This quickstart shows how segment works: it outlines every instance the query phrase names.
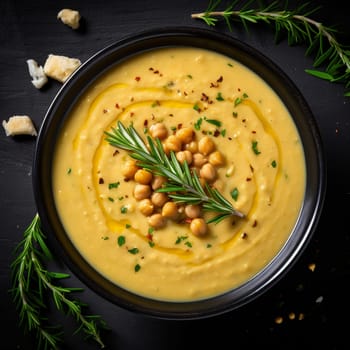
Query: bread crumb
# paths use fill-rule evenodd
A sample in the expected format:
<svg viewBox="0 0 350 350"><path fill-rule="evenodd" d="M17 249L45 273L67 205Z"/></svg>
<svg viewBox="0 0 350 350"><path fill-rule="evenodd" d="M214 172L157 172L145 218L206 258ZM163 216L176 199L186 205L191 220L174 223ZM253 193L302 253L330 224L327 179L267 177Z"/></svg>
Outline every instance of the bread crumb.
<svg viewBox="0 0 350 350"><path fill-rule="evenodd" d="M78 59L59 55L49 54L44 65L44 71L46 75L62 83L64 83L75 70L81 65L81 61Z"/></svg>
<svg viewBox="0 0 350 350"><path fill-rule="evenodd" d="M290 312L288 316L290 320L294 320L296 316L294 312Z"/></svg>
<svg viewBox="0 0 350 350"><path fill-rule="evenodd" d="M26 61L28 66L30 76L32 77L32 84L38 89L42 88L48 81L48 79L44 71L43 67L38 65L36 61L32 59L29 59Z"/></svg>
<svg viewBox="0 0 350 350"><path fill-rule="evenodd" d="M281 316L277 316L275 319L275 323L278 324L282 324L283 322L283 317Z"/></svg>
<svg viewBox="0 0 350 350"><path fill-rule="evenodd" d="M9 118L8 121L3 120L2 124L5 130L6 134L6 136L25 135L37 136L37 132L32 121L30 117L26 115L16 115Z"/></svg>
<svg viewBox="0 0 350 350"><path fill-rule="evenodd" d="M67 25L73 29L78 29L80 25L80 21L81 17L80 13L78 11L66 8L64 9L63 9L57 14L57 18L61 20L63 23Z"/></svg>
<svg viewBox="0 0 350 350"><path fill-rule="evenodd" d="M313 272L315 271L316 265L317 264L311 263L308 265L308 269Z"/></svg>

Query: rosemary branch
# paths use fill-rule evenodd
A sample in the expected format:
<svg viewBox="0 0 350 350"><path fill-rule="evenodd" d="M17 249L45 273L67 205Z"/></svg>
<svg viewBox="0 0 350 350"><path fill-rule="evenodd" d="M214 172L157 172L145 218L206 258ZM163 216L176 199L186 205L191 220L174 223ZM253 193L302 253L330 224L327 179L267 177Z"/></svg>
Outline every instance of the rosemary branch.
<svg viewBox="0 0 350 350"><path fill-rule="evenodd" d="M292 10L287 9L287 0L281 10L281 1L274 1L268 5L264 6L261 5L255 9L249 7L256 1L252 0L248 1L238 10L234 10L239 1L235 0L224 10L218 11L221 0L210 0L208 7L204 12L191 14L191 18L203 20L208 26L215 26L220 17L224 19L230 31L232 31L232 21L240 21L248 32L248 23L255 23L261 22L270 25L274 25L275 36L276 40L283 32L287 33L289 46L305 43L307 46L306 55L314 54L314 60L313 65L315 69L323 64L324 70L314 69L305 69L306 73L333 83L336 82L344 84L345 88L344 95L350 97L350 48L340 43L336 38L337 30L321 23L309 17L320 8L309 9L309 3L307 2Z"/></svg>
<svg viewBox="0 0 350 350"><path fill-rule="evenodd" d="M228 217L233 216L244 217L244 214L234 209L231 203L216 189L211 187L207 184L203 187L196 173L191 171L186 161L182 165L177 159L174 152L170 152L170 157L166 155L161 142L158 138L154 139L147 135L148 147L132 125L125 127L119 120L116 128L112 128L112 132L106 132L107 137L106 139L112 146L120 148L130 152L130 156L138 161L138 165L157 175L165 177L167 181L163 187L157 190L159 192L166 192L175 202L180 203L201 204L204 211L210 211L218 214L206 222L209 223L218 223Z"/></svg>
<svg viewBox="0 0 350 350"><path fill-rule="evenodd" d="M52 259L52 255L45 242L45 234L42 232L40 219L37 213L34 218L25 231L23 240L19 243L16 249L17 256L11 265L12 279L12 289L13 299L19 312L20 320L20 324L24 326L25 331L35 332L38 343L38 349L58 349L58 345L62 342L63 333L60 327L48 325L47 318L42 314L46 307L44 300L45 296L43 291L48 291L51 295L58 310L74 317L79 326L76 332L83 331L87 338L92 338L104 349L104 344L101 339L99 329L100 325L104 330L107 326L100 316L94 315L84 315L82 309L85 305L78 300L69 298L68 295L73 292L81 291L81 288L73 288L63 287L55 284L53 280L61 280L69 277L69 274L47 271L44 266L43 261Z"/></svg>

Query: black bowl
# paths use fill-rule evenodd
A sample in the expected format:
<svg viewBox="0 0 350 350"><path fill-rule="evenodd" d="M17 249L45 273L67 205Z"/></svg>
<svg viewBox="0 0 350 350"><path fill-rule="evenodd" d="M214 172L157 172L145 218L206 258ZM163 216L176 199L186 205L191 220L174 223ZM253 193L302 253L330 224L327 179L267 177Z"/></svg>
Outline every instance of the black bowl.
<svg viewBox="0 0 350 350"><path fill-rule="evenodd" d="M290 78L270 60L258 51L242 42L227 35L204 29L176 27L147 31L128 37L113 44L98 52L83 64L68 80L62 87L49 107L38 136L33 171L33 183L38 212L44 229L51 244L68 267L74 273L90 288L109 301L126 309L155 317L169 319L196 319L224 313L235 309L262 295L287 273L303 252L314 232L322 209L326 186L326 175L324 153L318 128L308 104ZM255 72L272 87L285 104L293 118L300 135L305 153L307 177L305 198L299 218L290 237L276 257L260 273L244 284L224 294L204 300L188 302L167 302L150 299L134 294L114 284L105 278L83 258L67 236L56 209L52 189L52 154L62 126L72 107L87 87L111 67L128 58L143 51L167 46L193 46L216 51L239 61Z"/></svg>

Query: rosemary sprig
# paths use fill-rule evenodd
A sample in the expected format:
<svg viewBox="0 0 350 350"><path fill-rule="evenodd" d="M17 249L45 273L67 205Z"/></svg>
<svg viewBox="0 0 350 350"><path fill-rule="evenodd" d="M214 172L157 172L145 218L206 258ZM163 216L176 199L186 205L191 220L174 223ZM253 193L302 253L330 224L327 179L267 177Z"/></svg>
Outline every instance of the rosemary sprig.
<svg viewBox="0 0 350 350"><path fill-rule="evenodd" d="M182 165L177 159L174 152L170 152L170 157L166 155L161 142L158 138L154 139L147 135L148 148L144 141L132 125L125 127L119 120L116 128L112 128L112 132L106 132L107 137L106 139L112 146L120 148L130 152L130 156L138 161L138 165L157 175L164 176L167 180L166 184L157 192L166 192L176 203L181 203L202 204L203 210L217 213L217 215L210 219L207 223L218 223L224 219L234 215L244 218L244 214L234 209L231 203L216 189L212 188L208 185L203 187L196 172L192 172L185 161Z"/></svg>
<svg viewBox="0 0 350 350"><path fill-rule="evenodd" d="M274 25L275 36L276 40L280 37L283 32L287 34L289 46L305 43L307 46L306 55L314 54L314 60L313 64L314 68L323 66L324 70L312 69L305 69L306 73L333 83L343 83L345 87L344 95L350 97L350 48L340 43L336 38L337 30L321 23L311 18L312 14L319 10L320 7L309 9L309 3L307 2L299 6L293 10L287 9L288 1L284 1L284 7L282 1L274 1L268 5L264 6L261 5L257 8L250 8L255 2L254 0L246 1L240 9L234 10L240 1L234 0L225 10L217 11L222 0L210 0L209 4L205 12L191 14L191 18L204 20L208 26L215 26L220 18L224 19L230 31L232 31L232 21L240 21L248 32L248 23L255 23L261 22L270 25Z"/></svg>
<svg viewBox="0 0 350 350"><path fill-rule="evenodd" d="M70 288L57 285L53 281L68 278L69 274L48 271L44 266L44 260L52 260L52 255L45 242L45 236L41 228L41 223L38 213L34 218L25 231L23 240L19 243L16 249L17 256L11 265L12 279L12 289L13 299L19 312L20 323L24 328L26 332L34 332L36 336L38 349L58 349L59 344L62 342L63 332L59 326L52 326L48 324L47 319L43 314L47 307L45 304L45 292L49 292L53 299L55 305L58 310L73 317L79 325L77 332L81 331L85 334L86 338L92 338L104 349L104 344L101 339L99 329L99 325L105 330L106 324L98 315L84 315L82 310L85 305L78 300L69 298L68 295L73 292L81 291L81 288Z"/></svg>

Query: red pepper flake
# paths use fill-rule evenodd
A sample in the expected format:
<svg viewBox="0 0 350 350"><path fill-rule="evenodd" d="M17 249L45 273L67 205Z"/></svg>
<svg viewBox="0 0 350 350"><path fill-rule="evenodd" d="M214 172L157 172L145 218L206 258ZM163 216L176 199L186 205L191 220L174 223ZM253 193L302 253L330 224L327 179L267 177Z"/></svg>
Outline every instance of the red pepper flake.
<svg viewBox="0 0 350 350"><path fill-rule="evenodd" d="M99 178L99 184L104 184L104 179L103 178Z"/></svg>
<svg viewBox="0 0 350 350"><path fill-rule="evenodd" d="M256 227L258 223L257 220L254 220L252 227Z"/></svg>
<svg viewBox="0 0 350 350"><path fill-rule="evenodd" d="M241 235L242 240L243 239L247 239L248 238L248 234L245 232L244 231Z"/></svg>
<svg viewBox="0 0 350 350"><path fill-rule="evenodd" d="M108 112L108 110L107 109L103 109L103 112L104 114Z"/></svg>
<svg viewBox="0 0 350 350"><path fill-rule="evenodd" d="M251 132L254 134L256 134L256 131L254 130Z"/></svg>
<svg viewBox="0 0 350 350"><path fill-rule="evenodd" d="M113 155L113 157L119 154L120 153L119 150L115 150L113 153L112 157Z"/></svg>
<svg viewBox="0 0 350 350"><path fill-rule="evenodd" d="M217 83L210 83L210 88L218 88L219 86L219 84Z"/></svg>
<svg viewBox="0 0 350 350"><path fill-rule="evenodd" d="M134 112L130 112L130 117L133 117L135 113Z"/></svg>
<svg viewBox="0 0 350 350"><path fill-rule="evenodd" d="M153 73L155 74L159 74L159 70L155 70Z"/></svg>
<svg viewBox="0 0 350 350"><path fill-rule="evenodd" d="M177 125L177 129L181 129L183 125L184 124L180 123Z"/></svg>
<svg viewBox="0 0 350 350"><path fill-rule="evenodd" d="M214 132L213 136L216 137L217 137L222 134L220 132L217 128Z"/></svg>
<svg viewBox="0 0 350 350"><path fill-rule="evenodd" d="M239 87L238 89L239 93L241 90Z"/></svg>
<svg viewBox="0 0 350 350"><path fill-rule="evenodd" d="M145 119L143 124L145 128L146 126L147 128L148 122L148 121L149 120Z"/></svg>
<svg viewBox="0 0 350 350"><path fill-rule="evenodd" d="M149 69L150 71L154 71L154 68L150 67Z"/></svg>
<svg viewBox="0 0 350 350"><path fill-rule="evenodd" d="M120 107L118 103L116 103L115 106L118 110Z"/></svg>
<svg viewBox="0 0 350 350"><path fill-rule="evenodd" d="M250 177L247 177L246 180L248 182L252 180Z"/></svg>
<svg viewBox="0 0 350 350"><path fill-rule="evenodd" d="M250 163L249 165L250 169L253 173L254 172L254 168Z"/></svg>
<svg viewBox="0 0 350 350"><path fill-rule="evenodd" d="M147 237L148 240L153 241L153 235L149 233L148 233L146 237Z"/></svg>
<svg viewBox="0 0 350 350"><path fill-rule="evenodd" d="M218 84L219 83L223 81L223 76L220 76L217 80Z"/></svg>
<svg viewBox="0 0 350 350"><path fill-rule="evenodd" d="M137 76L136 75L135 79L137 82L141 80L141 77Z"/></svg>

